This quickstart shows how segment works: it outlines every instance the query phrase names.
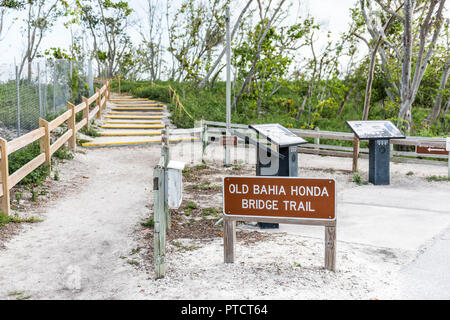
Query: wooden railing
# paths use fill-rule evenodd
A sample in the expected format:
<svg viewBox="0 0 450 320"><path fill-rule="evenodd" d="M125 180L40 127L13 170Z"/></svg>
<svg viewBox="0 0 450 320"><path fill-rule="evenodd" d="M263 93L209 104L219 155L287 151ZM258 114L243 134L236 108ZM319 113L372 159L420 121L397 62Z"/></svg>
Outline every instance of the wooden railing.
<svg viewBox="0 0 450 320"><path fill-rule="evenodd" d="M310 143L299 146L299 153L344 157L353 158L352 171L358 171L358 158L368 158L369 148L360 148L360 142L353 133L324 131L317 130L289 129L294 133L303 138L313 138L315 143ZM391 150L391 157L398 162L409 162L435 164L444 166L447 165L445 161L432 161L436 159L449 159L449 155L427 154L417 153L417 147L424 146L439 148L445 148L446 144L446 138L440 138L411 136L407 136L406 139L394 139L390 140L391 145L411 146L413 150L409 151L401 151ZM226 123L221 122L203 121L202 124L204 130L208 136L220 136L225 134L226 130ZM321 139L326 140L332 140L352 142L353 146L348 146L332 145L321 143ZM248 125L236 124L231 124L231 127L237 129L248 129Z"/></svg>
<svg viewBox="0 0 450 320"><path fill-rule="evenodd" d="M186 109L183 105L180 100L180 98L175 89L173 89L169 84L168 87L169 93L169 97L170 99L172 104L175 104L175 110L177 114L178 112L178 118L180 121L181 117L181 111L184 110L187 115L193 120L195 120L192 116ZM155 85L153 82L152 85Z"/></svg>
<svg viewBox="0 0 450 320"><path fill-rule="evenodd" d="M7 215L10 215L10 190L29 174L41 165L51 166L51 156L67 142L70 150L74 151L76 147L76 133L85 126L88 127L93 118L101 119L101 113L106 107L106 103L110 97L110 79L99 89L97 88L96 93L92 96L88 98L83 97L83 102L76 106L67 101L67 111L62 114L55 119L49 122L41 118L39 120L39 128L9 142L0 137L0 160L1 186L0 190L1 204L0 211ZM38 140L40 141L40 154L22 167L10 175L8 167L8 156L14 152L29 145ZM67 120L67 131L56 140L52 142L50 138L51 132L66 122ZM82 120L76 123L76 115L81 111L83 115ZM95 101L95 106L90 107Z"/></svg>

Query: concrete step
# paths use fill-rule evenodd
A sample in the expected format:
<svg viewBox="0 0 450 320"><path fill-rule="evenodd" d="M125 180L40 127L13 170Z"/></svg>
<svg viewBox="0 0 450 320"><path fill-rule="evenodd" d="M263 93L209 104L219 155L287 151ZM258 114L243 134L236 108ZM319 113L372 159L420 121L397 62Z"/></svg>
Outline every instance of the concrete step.
<svg viewBox="0 0 450 320"><path fill-rule="evenodd" d="M148 116L132 114L117 114L113 115L106 115L105 118L110 119L163 119L163 116L154 116L150 115Z"/></svg>
<svg viewBox="0 0 450 320"><path fill-rule="evenodd" d="M162 107L111 107L111 110L118 111L153 111L153 112L157 111L162 112L164 108Z"/></svg>
<svg viewBox="0 0 450 320"><path fill-rule="evenodd" d="M147 144L160 144L161 142L160 137L149 138L147 137L99 137L93 141L81 144L85 147L106 147L127 146ZM180 137L169 138L169 142L173 143L191 141L196 141L200 138Z"/></svg>
<svg viewBox="0 0 450 320"><path fill-rule="evenodd" d="M106 114L108 115L158 115L158 116L162 114L162 112L161 111L157 112L148 112L128 111L130 112L124 111L111 111Z"/></svg>
<svg viewBox="0 0 450 320"><path fill-rule="evenodd" d="M115 102L126 102L124 103L131 102L139 102L149 103L153 103L157 102L154 100L150 100L146 98L113 98L108 101Z"/></svg>
<svg viewBox="0 0 450 320"><path fill-rule="evenodd" d="M132 108L137 107L163 107L163 105L159 103L154 103L150 104L146 103L135 103L131 104L116 104L112 107L128 107Z"/></svg>
<svg viewBox="0 0 450 320"><path fill-rule="evenodd" d="M100 126L100 127L106 129L162 129L165 127L162 125L147 125L129 124L105 124Z"/></svg>
<svg viewBox="0 0 450 320"><path fill-rule="evenodd" d="M129 125L140 124L162 124L162 122L160 121L142 120L134 120L130 119L132 120L109 120L102 122L105 124L125 124Z"/></svg>
<svg viewBox="0 0 450 320"><path fill-rule="evenodd" d="M116 129L111 129L113 130L108 130L99 132L100 136L158 136L162 135L160 130L154 131L146 130L148 131L136 130Z"/></svg>

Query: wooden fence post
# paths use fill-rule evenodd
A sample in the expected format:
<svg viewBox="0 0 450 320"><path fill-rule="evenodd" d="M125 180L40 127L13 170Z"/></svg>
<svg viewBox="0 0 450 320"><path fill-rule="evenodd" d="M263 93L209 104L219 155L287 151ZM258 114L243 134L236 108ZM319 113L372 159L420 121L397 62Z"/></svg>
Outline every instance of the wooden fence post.
<svg viewBox="0 0 450 320"><path fill-rule="evenodd" d="M45 131L45 135L44 136L40 138L40 151L41 153L45 153L45 161L44 165L49 167L50 171L51 169L51 163L50 142L50 137L49 122L42 118L39 118L39 127L44 127Z"/></svg>
<svg viewBox="0 0 450 320"><path fill-rule="evenodd" d="M320 150L320 138L318 135L314 140L314 144L316 145L315 149L318 150ZM318 134L320 132L320 128L318 127L316 127L315 130Z"/></svg>
<svg viewBox="0 0 450 320"><path fill-rule="evenodd" d="M358 164L360 148L360 142L357 136L355 135L354 136L353 156L353 163L352 170L353 172L357 172L358 170Z"/></svg>
<svg viewBox="0 0 450 320"><path fill-rule="evenodd" d="M101 120L101 113L102 109L101 104L101 98L100 89L98 88L96 88L96 92L98 96L97 98L97 102L96 103L99 109L97 113L97 119L100 120Z"/></svg>
<svg viewBox="0 0 450 320"><path fill-rule="evenodd" d="M165 256L166 246L166 219L164 215L165 189L165 172L164 168L160 166L155 166L153 174L154 210L154 251L155 271L157 279L164 277L166 270Z"/></svg>
<svg viewBox="0 0 450 320"><path fill-rule="evenodd" d="M336 259L336 226L329 226L325 227L325 267L326 269L331 271L335 271Z"/></svg>
<svg viewBox="0 0 450 320"><path fill-rule="evenodd" d="M110 85L110 81L108 78L107 83L107 96L106 100L110 100L110 96L111 90Z"/></svg>
<svg viewBox="0 0 450 320"><path fill-rule="evenodd" d="M88 100L87 98L83 96L82 98L83 102L85 105L83 111L83 118L87 120L86 127L88 130L90 125L89 120L89 107Z"/></svg>
<svg viewBox="0 0 450 320"><path fill-rule="evenodd" d="M235 257L236 232L236 221L233 221L224 217L223 221L223 225L224 229L223 228L224 246L224 262L227 263L234 263Z"/></svg>
<svg viewBox="0 0 450 320"><path fill-rule="evenodd" d="M0 146L1 150L0 169L2 186L2 190L3 194L1 204L1 210L6 216L10 215L10 202L9 179L9 170L7 145L7 141L0 137Z"/></svg>
<svg viewBox="0 0 450 320"><path fill-rule="evenodd" d="M72 135L69 139L68 142L70 150L75 151L76 147L76 133L75 129L76 121L75 106L69 102L67 102L67 109L72 111L72 115L71 116L68 120L68 129L72 129Z"/></svg>

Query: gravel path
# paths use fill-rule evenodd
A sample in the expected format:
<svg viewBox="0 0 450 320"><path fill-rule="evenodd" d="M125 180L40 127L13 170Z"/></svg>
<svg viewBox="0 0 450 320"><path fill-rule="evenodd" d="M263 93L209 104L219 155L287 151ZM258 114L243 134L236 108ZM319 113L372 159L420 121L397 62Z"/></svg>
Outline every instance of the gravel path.
<svg viewBox="0 0 450 320"><path fill-rule="evenodd" d="M138 272L119 257L126 254L136 247L130 235L138 222L149 215L148 205L151 199L152 169L159 159L160 152L158 148L130 148L124 149L110 148L104 149L89 150L86 155L77 152L75 159L64 164L59 169L61 173L60 181L54 184L61 197L47 206L36 208L30 214L42 214L43 222L25 227L25 231L6 243L6 250L0 250L0 299L14 298L18 297L36 299L90 299L131 298L137 290L137 283L146 276Z"/></svg>
<svg viewBox="0 0 450 320"><path fill-rule="evenodd" d="M54 197L45 204L29 208L25 214L43 217L43 222L24 226L0 251L0 299L270 299L392 299L404 297L409 290L402 281L421 280L420 285L426 284L427 278L420 269L433 270L427 262L425 247L431 248L429 252L437 261L446 244L447 234L441 233L449 226L450 214L448 200L449 182L427 183L424 177L440 173L446 168L422 165L392 164L392 186L379 188L370 185L358 186L351 181L351 174L344 170L352 166L348 159L301 155L302 172L311 176L335 176L340 184L339 200L342 214L339 218L339 231L336 274L323 269L323 229L316 228L281 229L262 241L248 244L238 241L236 263L224 265L222 240L218 238L206 240L179 239L168 241L167 277L157 281L146 255L154 253L145 251L142 241L154 241L141 232L140 223L152 216L152 169L160 159L160 149L152 146L145 147L92 149L77 153L75 159L59 165L60 181L51 183L50 192ZM173 149L173 159L187 161L189 154L199 155L198 150L187 145L181 156ZM398 209L401 194L408 195L400 206L421 208L420 212ZM201 205L212 206L217 197L206 195L195 199L199 204L205 196L210 201ZM429 240L440 234L445 238L431 246ZM364 180L367 174L367 165L364 161L361 166ZM369 207L382 200L385 207ZM220 181L220 176L209 175L209 180ZM430 201L428 207L423 209L421 202ZM212 149L214 155L220 159L220 154ZM415 171L413 176L407 175L408 171ZM242 226L250 231L252 226ZM421 291L416 297L424 297Z"/></svg>

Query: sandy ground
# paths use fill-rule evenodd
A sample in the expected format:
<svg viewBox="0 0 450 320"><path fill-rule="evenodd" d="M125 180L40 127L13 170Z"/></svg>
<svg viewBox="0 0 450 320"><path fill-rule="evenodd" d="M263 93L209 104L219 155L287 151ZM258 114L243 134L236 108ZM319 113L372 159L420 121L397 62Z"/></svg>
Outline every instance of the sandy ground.
<svg viewBox="0 0 450 320"><path fill-rule="evenodd" d="M300 155L300 176L332 176L338 180L338 232L337 273L330 272L323 269L324 252L323 227L281 226L280 230L272 231L265 240L248 243L238 240L235 264L223 264L222 238L172 240L168 242L167 275L165 279L155 280L152 266L142 241L154 241L141 232L143 228L140 224L152 215L152 169L159 160L160 151L157 146L91 149L60 165L60 181L51 183L49 193L55 196L49 202L28 208L27 213L43 218L43 223L24 225L20 233L7 242L0 254L0 299L260 299L401 299L403 287L400 280L402 271L432 244L434 237L450 225L450 182L426 182L425 176L446 174L447 167L431 165L392 164L392 182L390 186L355 185L349 172L352 160L340 158ZM190 164L200 163L199 145L179 145L172 149L172 159L185 161ZM187 191L184 199L198 202L201 206L220 207L220 193L199 195ZM210 148L207 158L210 166L220 168L221 148ZM202 178L219 185L224 171ZM367 180L367 161L361 161L362 180ZM251 164L241 166L250 173L254 170ZM256 231L252 225L240 225L243 229Z"/></svg>

